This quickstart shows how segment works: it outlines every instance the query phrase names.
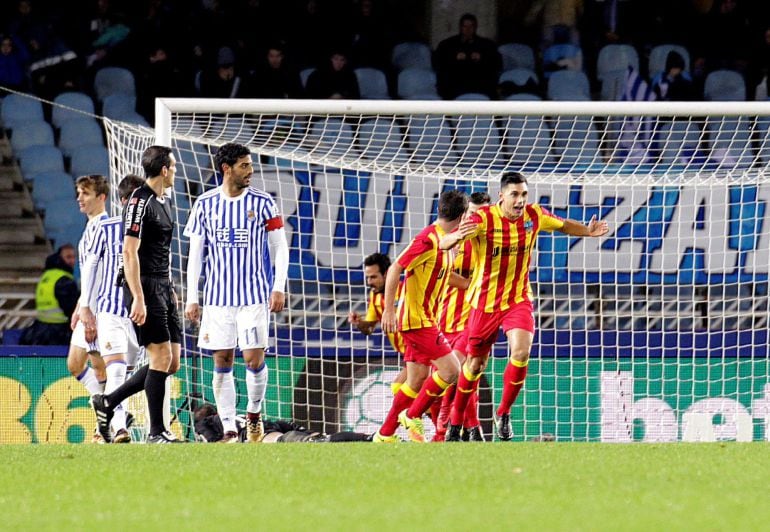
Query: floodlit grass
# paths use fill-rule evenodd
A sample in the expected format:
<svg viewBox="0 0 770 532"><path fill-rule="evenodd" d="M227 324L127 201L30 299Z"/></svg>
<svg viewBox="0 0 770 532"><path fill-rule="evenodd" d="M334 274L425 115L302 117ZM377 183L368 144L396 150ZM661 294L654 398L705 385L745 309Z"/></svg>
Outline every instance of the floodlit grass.
<svg viewBox="0 0 770 532"><path fill-rule="evenodd" d="M0 504L3 530L226 530L453 530L765 530L770 519L766 493L770 482L770 447L766 444L620 444L515 443L400 445L302 443L269 445L232 445L198 444L155 446L32 445L0 447Z"/></svg>

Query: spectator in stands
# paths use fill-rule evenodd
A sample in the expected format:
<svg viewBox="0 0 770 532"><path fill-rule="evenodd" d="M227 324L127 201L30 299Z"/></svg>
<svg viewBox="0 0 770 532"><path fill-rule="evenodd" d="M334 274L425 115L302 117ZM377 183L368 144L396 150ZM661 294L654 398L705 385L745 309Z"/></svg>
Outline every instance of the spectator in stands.
<svg viewBox="0 0 770 532"><path fill-rule="evenodd" d="M309 76L306 88L307 96L316 99L360 99L360 94L357 79L353 70L349 65L347 52L336 47L330 54L325 64L320 67Z"/></svg>
<svg viewBox="0 0 770 532"><path fill-rule="evenodd" d="M675 51L670 51L667 56L665 70L657 75L652 81L652 85L658 100L671 101L690 101L699 99L696 95L694 85L690 76L685 70L685 62L683 57Z"/></svg>
<svg viewBox="0 0 770 532"><path fill-rule="evenodd" d="M768 99L768 78L770 74L770 23L761 32L760 37L752 49L750 69L747 82L750 98L753 94L754 99L759 101Z"/></svg>
<svg viewBox="0 0 770 532"><path fill-rule="evenodd" d="M554 43L544 50L542 61L543 65L544 76L547 80L554 71L563 70L583 71L583 55L580 47L570 42L570 30L565 26L560 26L553 29L553 35Z"/></svg>
<svg viewBox="0 0 770 532"><path fill-rule="evenodd" d="M202 97L219 98L233 98L244 97L247 92L244 80L236 70L236 66L235 55L232 49L228 47L222 47L218 50L216 62L214 69L205 69L200 72L196 79L196 87L198 96Z"/></svg>
<svg viewBox="0 0 770 532"><path fill-rule="evenodd" d="M474 14L466 13L460 18L458 34L441 41L436 50L434 60L439 94L446 99L453 99L464 93L483 93L494 99L496 91L497 80L501 65L501 58L494 41L476 35L478 23Z"/></svg>
<svg viewBox="0 0 770 532"><path fill-rule="evenodd" d="M47 257L44 271L36 287L36 309L37 317L33 324L22 332L20 344L25 345L69 345L71 336L70 319L76 307L80 292L73 274L76 258L76 252L73 244L64 244L54 253Z"/></svg>
<svg viewBox="0 0 770 532"><path fill-rule="evenodd" d="M29 55L23 45L19 41L8 35L0 37L0 85L16 90L22 90L28 85L27 80L27 66Z"/></svg>
<svg viewBox="0 0 770 532"><path fill-rule="evenodd" d="M374 0L360 0L356 5L356 10L352 18L350 30L351 61L358 67L371 67L385 71L389 66L389 51L392 47L387 34L384 23L377 13Z"/></svg>
<svg viewBox="0 0 770 532"><path fill-rule="evenodd" d="M542 49L546 48L555 42L554 32L561 27L567 28L570 42L579 46L580 40L578 29L578 24L583 12L584 4L583 0L534 0L525 18L525 23L528 27L539 21L542 29L541 38Z"/></svg>
<svg viewBox="0 0 770 532"><path fill-rule="evenodd" d="M281 43L272 43L268 48L263 61L254 71L252 83L253 87L252 96L260 98L300 98L302 94L302 85L298 72L287 63L284 52L285 46Z"/></svg>
<svg viewBox="0 0 770 532"><path fill-rule="evenodd" d="M150 46L145 60L140 69L140 76L137 81L137 111L145 117L151 124L154 120L154 102L156 97L181 97L188 96L189 90L185 87L186 75L179 67L164 44L159 43L154 46Z"/></svg>
<svg viewBox="0 0 770 532"><path fill-rule="evenodd" d="M694 32L696 39L694 54L696 63L701 57L705 62L705 67L708 72L719 69L732 69L743 73L747 70L750 44L750 36L749 23L744 7L738 0L715 0L711 9Z"/></svg>

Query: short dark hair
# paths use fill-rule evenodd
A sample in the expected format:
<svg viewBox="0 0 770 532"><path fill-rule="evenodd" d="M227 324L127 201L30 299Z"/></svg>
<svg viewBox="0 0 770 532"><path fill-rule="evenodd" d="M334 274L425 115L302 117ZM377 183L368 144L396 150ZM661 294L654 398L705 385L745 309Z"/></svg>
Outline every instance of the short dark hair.
<svg viewBox="0 0 770 532"><path fill-rule="evenodd" d="M118 185L118 194L120 200L127 200L135 189L140 187L146 182L143 178L135 174L127 174L120 182Z"/></svg>
<svg viewBox="0 0 770 532"><path fill-rule="evenodd" d="M169 167L171 164L171 156L172 148L164 146L154 145L149 147L143 152L141 162L146 178L152 178L160 175L163 167Z"/></svg>
<svg viewBox="0 0 770 532"><path fill-rule="evenodd" d="M77 178L76 183L76 187L82 186L93 190L97 196L102 194L106 196L109 194L109 184L106 177L100 174L93 174L89 175L84 175Z"/></svg>
<svg viewBox="0 0 770 532"><path fill-rule="evenodd" d="M522 174L518 172L510 171L502 174L500 182L500 186L501 190L510 184L519 184L521 183L528 184L527 178Z"/></svg>
<svg viewBox="0 0 770 532"><path fill-rule="evenodd" d="M470 13L464 13L460 18L460 24L461 24L466 21L470 21L477 25L478 23L477 18L474 14Z"/></svg>
<svg viewBox="0 0 770 532"><path fill-rule="evenodd" d="M223 172L222 165L225 164L232 167L241 158L251 154L249 148L241 144L233 143L228 143L219 147L214 157L215 166L216 172Z"/></svg>
<svg viewBox="0 0 770 532"><path fill-rule="evenodd" d="M439 218L452 221L463 215L468 206L468 198L466 194L459 190L449 190L444 192L443 192L439 198L438 211Z"/></svg>
<svg viewBox="0 0 770 532"><path fill-rule="evenodd" d="M486 192L481 191L477 191L472 193L469 198L470 203L477 205L487 204L491 202L491 196Z"/></svg>
<svg viewBox="0 0 770 532"><path fill-rule="evenodd" d="M390 266L391 264L391 259L387 255L377 252L371 254L364 259L364 266L370 266L375 265L379 266L380 273L384 275Z"/></svg>

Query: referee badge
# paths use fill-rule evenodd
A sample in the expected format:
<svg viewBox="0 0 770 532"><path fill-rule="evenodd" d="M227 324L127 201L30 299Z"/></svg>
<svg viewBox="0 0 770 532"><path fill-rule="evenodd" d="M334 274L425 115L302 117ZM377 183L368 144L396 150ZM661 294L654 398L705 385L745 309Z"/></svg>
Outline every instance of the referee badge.
<svg viewBox="0 0 770 532"><path fill-rule="evenodd" d="M255 218L255 213L252 209L247 212L247 216L248 220L254 220Z"/></svg>

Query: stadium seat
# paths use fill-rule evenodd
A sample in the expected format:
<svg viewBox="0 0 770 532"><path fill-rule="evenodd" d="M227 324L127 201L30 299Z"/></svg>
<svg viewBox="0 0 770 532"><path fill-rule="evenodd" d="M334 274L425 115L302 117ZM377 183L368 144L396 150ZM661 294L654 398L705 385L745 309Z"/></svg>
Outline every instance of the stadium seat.
<svg viewBox="0 0 770 532"><path fill-rule="evenodd" d="M85 226L86 218L79 210L75 201L75 188L73 183L70 197L66 198L62 196L58 199L53 200L47 203L43 220L44 227L47 237L54 240L54 246L57 247L65 243L71 243L76 246Z"/></svg>
<svg viewBox="0 0 770 532"><path fill-rule="evenodd" d="M124 115L120 118L120 121L123 122L136 125L145 127L149 129L150 125L145 118L145 117L140 114L136 112L131 112Z"/></svg>
<svg viewBox="0 0 770 532"><path fill-rule="evenodd" d="M136 91L134 75L130 70L120 67L103 67L97 71L94 80L94 90L99 100L103 102L107 96L116 93L124 93L136 96Z"/></svg>
<svg viewBox="0 0 770 532"><path fill-rule="evenodd" d="M548 98L552 100L571 101L588 101L591 99L590 90L590 84L588 78L585 73L579 71L567 70L562 70L553 73L548 80L547 93Z"/></svg>
<svg viewBox="0 0 770 532"><path fill-rule="evenodd" d="M337 118L325 118L313 122L308 135L306 148L313 152L327 153L334 156L341 156L351 152L357 152L354 143L354 133L350 125Z"/></svg>
<svg viewBox="0 0 770 532"><path fill-rule="evenodd" d="M415 68L432 70L432 52L430 47L426 44L419 42L404 42L395 45L392 50L391 57L391 63L397 71L402 71L408 68Z"/></svg>
<svg viewBox="0 0 770 532"><path fill-rule="evenodd" d="M59 141L58 145L65 157L70 157L74 149L82 145L104 145L104 135L100 123L94 119L86 117L81 118L75 118L65 121L62 125L59 137Z"/></svg>
<svg viewBox="0 0 770 532"><path fill-rule="evenodd" d="M44 121L43 107L40 101L31 97L19 94L9 94L2 99L0 111L3 126L7 129L13 129L16 125L27 123L31 121Z"/></svg>
<svg viewBox="0 0 770 532"><path fill-rule="evenodd" d="M56 146L36 146L28 147L17 153L22 173L25 179L31 179L34 174L49 171L64 172L64 162L62 152Z"/></svg>
<svg viewBox="0 0 770 532"><path fill-rule="evenodd" d="M74 118L85 118L87 116L74 110L75 109L82 111L91 115L95 115L95 109L93 101L87 94L80 92L65 92L60 94L54 99L54 103L59 105L54 105L52 111L52 123L57 129L62 127L62 124L67 120ZM65 106L72 109L68 109L60 106Z"/></svg>
<svg viewBox="0 0 770 532"><path fill-rule="evenodd" d="M494 166L500 153L501 143L501 135L492 117L486 116L460 116L455 123L455 139L454 148L458 155L459 164L486 170Z"/></svg>
<svg viewBox="0 0 770 532"><path fill-rule="evenodd" d="M531 69L519 67L503 71L500 75L498 81L500 84L508 80L518 86L524 87L528 84L534 83L536 85L540 84L537 74Z"/></svg>
<svg viewBox="0 0 770 532"><path fill-rule="evenodd" d="M724 69L714 71L708 74L705 80L704 89L704 98L708 101L746 101L746 85L743 76L738 72Z"/></svg>
<svg viewBox="0 0 770 532"><path fill-rule="evenodd" d="M599 137L591 118L583 116L571 116L559 115L553 119L553 154L558 157L558 163L560 167L588 166L600 162Z"/></svg>
<svg viewBox="0 0 770 532"><path fill-rule="evenodd" d="M438 96L436 85L436 75L433 70L418 68L407 68L398 73L397 90L398 96L405 99L416 99L412 96L419 95L434 95Z"/></svg>
<svg viewBox="0 0 770 532"><path fill-rule="evenodd" d="M386 76L381 70L374 68L356 68L355 73L359 87L361 99L390 99Z"/></svg>
<svg viewBox="0 0 770 532"><path fill-rule="evenodd" d="M709 160L723 169L747 169L753 164L754 158L751 148L751 130L752 122L749 117L707 117L706 122L706 129L709 151Z"/></svg>
<svg viewBox="0 0 770 532"><path fill-rule="evenodd" d="M451 131L449 125L444 117L432 115L414 115L409 117L407 125L407 138L414 160L426 165L435 165L440 163L453 164L456 159L456 153L451 150L452 140Z"/></svg>
<svg viewBox="0 0 770 532"><path fill-rule="evenodd" d="M639 57L637 51L633 46L625 44L608 44L600 49L597 61L597 77L600 81L619 72L626 73L629 66L638 72L639 70Z"/></svg>
<svg viewBox="0 0 770 532"><path fill-rule="evenodd" d="M53 130L47 122L40 120L34 120L23 124L23 127L19 127L15 128L11 137L11 146L16 153L28 147L36 145L54 145L54 137Z"/></svg>
<svg viewBox="0 0 770 532"><path fill-rule="evenodd" d="M489 96L485 94L479 93L465 93L457 96L454 100L465 101L486 101L490 100Z"/></svg>
<svg viewBox="0 0 770 532"><path fill-rule="evenodd" d="M102 102L102 115L113 120L123 120L124 117L130 116L136 112L136 96L132 94L118 92L107 95Z"/></svg>
<svg viewBox="0 0 770 532"><path fill-rule="evenodd" d="M539 96L534 94L526 93L519 93L517 94L513 94L506 97L505 96L505 100L512 101L540 101L543 99Z"/></svg>
<svg viewBox="0 0 770 532"><path fill-rule="evenodd" d="M109 176L109 156L107 148L102 145L80 145L72 150L70 162L70 173L76 178L83 175L96 174Z"/></svg>
<svg viewBox="0 0 770 532"><path fill-rule="evenodd" d="M509 154L508 166L514 170L535 170L552 163L552 159L550 154L551 134L549 127L543 118L535 116L508 116L504 124L504 144Z"/></svg>
<svg viewBox="0 0 770 532"><path fill-rule="evenodd" d="M658 163L664 165L677 167L688 166L700 166L703 162L699 150L701 135L701 129L696 122L680 120L675 120L659 124L658 129L655 135L655 140L660 157Z"/></svg>
<svg viewBox="0 0 770 532"><path fill-rule="evenodd" d="M525 44L517 43L508 43L497 46L502 59L502 67L504 71L520 68L532 70L534 71L536 67L535 56L531 47Z"/></svg>
<svg viewBox="0 0 770 532"><path fill-rule="evenodd" d="M583 68L583 58L582 49L576 45L567 43L565 44L555 44L550 46L544 51L542 60L543 64L543 75L547 81L553 73L565 70L577 71L582 72Z"/></svg>
<svg viewBox="0 0 770 532"><path fill-rule="evenodd" d="M300 71L299 76L300 74L300 78L302 85L303 88L306 88L307 84L307 82L310 76L310 75L317 69L312 67L310 68L306 68Z"/></svg>
<svg viewBox="0 0 770 532"><path fill-rule="evenodd" d="M667 57L670 51L675 51L684 59L685 65L684 72L690 72L690 55L688 51L684 46L673 44L662 44L654 47L651 51L648 62L648 73L650 80L664 71Z"/></svg>
<svg viewBox="0 0 770 532"><path fill-rule="evenodd" d="M44 210L49 202L64 199L74 194L74 181L71 175L65 172L50 171L34 174L32 177L32 197L34 205L36 209Z"/></svg>
<svg viewBox="0 0 770 532"><path fill-rule="evenodd" d="M755 129L757 137L757 156L762 165L767 169L770 165L770 117L765 116L763 117L757 117L756 122Z"/></svg>
<svg viewBox="0 0 770 532"><path fill-rule="evenodd" d="M390 117L379 117L362 122L358 127L358 140L363 158L375 160L377 163L400 162L406 161L407 155L404 150L404 140L400 125Z"/></svg>

